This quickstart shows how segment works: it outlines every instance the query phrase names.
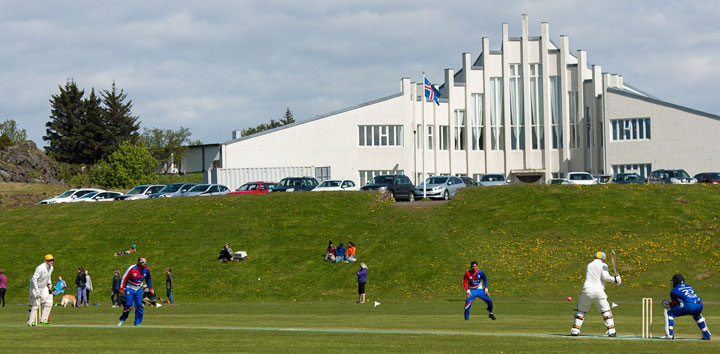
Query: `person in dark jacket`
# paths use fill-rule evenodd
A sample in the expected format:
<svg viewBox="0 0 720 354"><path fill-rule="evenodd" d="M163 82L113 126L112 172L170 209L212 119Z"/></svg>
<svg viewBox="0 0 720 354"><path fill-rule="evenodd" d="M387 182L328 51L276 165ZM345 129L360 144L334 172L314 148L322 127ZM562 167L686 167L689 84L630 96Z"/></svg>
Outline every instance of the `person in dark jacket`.
<svg viewBox="0 0 720 354"><path fill-rule="evenodd" d="M368 269L367 271L367 267L364 263L360 263L361 270L356 273L356 274L358 278L358 295L359 295L357 303L361 304L365 303L365 287L367 275Z"/></svg>
<svg viewBox="0 0 720 354"><path fill-rule="evenodd" d="M335 252L335 262L342 262L345 256L345 253L346 249L343 243L340 243Z"/></svg>
<svg viewBox="0 0 720 354"><path fill-rule="evenodd" d="M76 307L80 307L84 300L85 307L87 307L86 288L86 278L85 269L79 266L75 281L77 289L77 298Z"/></svg>
<svg viewBox="0 0 720 354"><path fill-rule="evenodd" d="M121 306L120 297L120 290L122 278L119 270L115 270L114 272L114 276L112 284L111 301L112 307L119 307Z"/></svg>
<svg viewBox="0 0 720 354"><path fill-rule="evenodd" d="M174 277L172 273L172 269L173 268L170 267L166 268L166 292L169 304L169 305L173 305L172 291L173 289L173 279Z"/></svg>
<svg viewBox="0 0 720 354"><path fill-rule="evenodd" d="M223 263L227 263L228 261L232 261L233 256L233 252L229 245L229 243L225 243L224 246L220 252L218 259L219 260L223 261Z"/></svg>
<svg viewBox="0 0 720 354"><path fill-rule="evenodd" d="M329 244L326 250L326 254L324 260L334 262L335 260L335 254L336 248L333 244L332 240L329 240Z"/></svg>

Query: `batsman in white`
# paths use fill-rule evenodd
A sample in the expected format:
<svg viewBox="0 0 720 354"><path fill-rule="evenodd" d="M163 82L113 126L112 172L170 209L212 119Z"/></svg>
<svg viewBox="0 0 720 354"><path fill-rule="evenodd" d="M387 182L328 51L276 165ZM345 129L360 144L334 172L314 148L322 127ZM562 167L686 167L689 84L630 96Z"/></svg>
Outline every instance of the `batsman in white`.
<svg viewBox="0 0 720 354"><path fill-rule="evenodd" d="M44 262L37 266L29 282L29 318L27 324L28 326L45 325L49 325L48 320L53 304L53 296L50 290L54 262L54 258L50 253L44 256ZM40 314L40 324L36 323L37 313L41 302L42 304L42 310Z"/></svg>
<svg viewBox="0 0 720 354"><path fill-rule="evenodd" d="M615 282L618 286L622 282L620 275L611 276L608 271L608 267L605 262L606 256L604 252L596 252L594 260L588 264L583 289L579 297L574 322L571 331L571 336L578 336L586 314L592 303L596 307L603 316L604 322L607 328L606 334L610 337L615 337L616 333L611 308L607 300L607 296L605 292L605 282Z"/></svg>

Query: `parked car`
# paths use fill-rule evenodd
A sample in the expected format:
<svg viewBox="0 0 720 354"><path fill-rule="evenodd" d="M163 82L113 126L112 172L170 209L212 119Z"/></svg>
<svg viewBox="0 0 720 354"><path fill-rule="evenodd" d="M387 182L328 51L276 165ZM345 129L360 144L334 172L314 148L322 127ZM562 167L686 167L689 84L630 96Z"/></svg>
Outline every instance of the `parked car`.
<svg viewBox="0 0 720 354"><path fill-rule="evenodd" d="M644 183L644 180L639 174L635 173L617 173L613 178L613 183L620 184L629 184Z"/></svg>
<svg viewBox="0 0 720 354"><path fill-rule="evenodd" d="M479 185L470 177L466 176L460 176L459 178L464 182L467 187L471 187Z"/></svg>
<svg viewBox="0 0 720 354"><path fill-rule="evenodd" d="M188 191L182 194L182 196L205 196L224 195L230 193L230 189L223 185L217 184L198 184L192 188Z"/></svg>
<svg viewBox="0 0 720 354"><path fill-rule="evenodd" d="M355 185L354 181L348 180L326 180L321 183L315 188L312 190L313 192L330 191L358 191L359 187Z"/></svg>
<svg viewBox="0 0 720 354"><path fill-rule="evenodd" d="M693 184L697 182L696 178L691 178L685 170L681 169L676 169L672 170L668 169L660 169L658 170L652 171L648 179L648 183L657 183L680 184Z"/></svg>
<svg viewBox="0 0 720 354"><path fill-rule="evenodd" d="M364 191L372 190L385 191L385 190L389 191L396 200L406 200L411 202L415 200L415 194L414 196L415 187L407 176L400 174L389 175L378 175L371 179L366 185L360 189Z"/></svg>
<svg viewBox="0 0 720 354"><path fill-rule="evenodd" d="M94 192L100 192L104 191L100 189L88 188L82 188L78 189L71 189L60 194L60 195L42 200L37 203L39 205L43 204L47 204L64 203L72 201L85 195L86 194Z"/></svg>
<svg viewBox="0 0 720 354"><path fill-rule="evenodd" d="M115 198L115 200L133 200L148 199L150 195L158 192L166 186L164 185L145 184L147 185L140 185L135 187L126 193Z"/></svg>
<svg viewBox="0 0 720 354"><path fill-rule="evenodd" d="M696 179L697 183L703 183L720 184L720 173L716 172L704 172L702 173L697 174L693 177Z"/></svg>
<svg viewBox="0 0 720 354"><path fill-rule="evenodd" d="M242 185L235 191L228 193L229 194L250 194L267 193L277 184L274 182L250 182Z"/></svg>
<svg viewBox="0 0 720 354"><path fill-rule="evenodd" d="M605 184L609 183L613 180L613 176L611 175L594 175L593 178L600 184Z"/></svg>
<svg viewBox="0 0 720 354"><path fill-rule="evenodd" d="M123 194L119 192L109 191L105 191L95 194L93 197L89 198L79 198L84 202L103 202L114 201L116 197L120 196Z"/></svg>
<svg viewBox="0 0 720 354"><path fill-rule="evenodd" d="M568 184L575 185L589 185L598 184L598 182L590 173L584 172L569 172L567 178Z"/></svg>
<svg viewBox="0 0 720 354"><path fill-rule="evenodd" d="M305 191L309 191L313 189L318 186L318 182L315 178L311 177L287 177L279 181L271 190L271 192L282 192Z"/></svg>
<svg viewBox="0 0 720 354"><path fill-rule="evenodd" d="M80 197L70 200L69 202L75 203L76 202L81 202L89 200L96 195L102 192L101 190L97 190L99 191L94 191L87 193Z"/></svg>
<svg viewBox="0 0 720 354"><path fill-rule="evenodd" d="M507 182L505 178L504 174L484 174L480 177L480 181L478 183L479 186L494 186L507 185Z"/></svg>
<svg viewBox="0 0 720 354"><path fill-rule="evenodd" d="M564 184L568 184L568 180L564 178L550 178L552 179L548 180L547 184L557 185Z"/></svg>
<svg viewBox="0 0 720 354"><path fill-rule="evenodd" d="M186 192L198 184L196 183L174 183L168 185L161 189L156 193L150 194L148 198L165 198L182 196Z"/></svg>
<svg viewBox="0 0 720 354"><path fill-rule="evenodd" d="M435 199L441 199L448 200L454 197L459 189L466 187L465 183L458 177L446 176L434 176L426 179L424 183L416 187L415 192L415 199L423 198L425 194L428 198Z"/></svg>

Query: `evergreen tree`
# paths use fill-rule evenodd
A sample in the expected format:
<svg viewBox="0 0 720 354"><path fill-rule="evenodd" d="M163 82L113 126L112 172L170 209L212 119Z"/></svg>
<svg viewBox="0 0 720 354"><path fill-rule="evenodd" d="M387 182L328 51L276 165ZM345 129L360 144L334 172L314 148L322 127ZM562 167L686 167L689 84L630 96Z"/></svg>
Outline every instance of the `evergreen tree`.
<svg viewBox="0 0 720 354"><path fill-rule="evenodd" d="M290 124L295 122L294 118L292 113L288 107L284 116L280 121L275 121L272 118L268 124L263 123L255 127L248 128L241 130L241 136L246 136L285 125Z"/></svg>
<svg viewBox="0 0 720 354"><path fill-rule="evenodd" d="M106 136L105 125L103 119L103 111L100 105L101 101L97 96L93 88L88 98L83 101L84 109L82 123L83 128L79 133L83 138L79 141L80 147L78 152L79 158L84 164L92 164L100 160L111 152L108 147L105 141Z"/></svg>
<svg viewBox="0 0 720 354"><path fill-rule="evenodd" d="M126 141L133 143L138 142L140 121L138 117L132 115L132 100L127 100L127 96L121 88L119 93L113 80L111 91L103 90L101 94L104 114L105 134L104 140L106 145L105 156L115 151L121 142Z"/></svg>
<svg viewBox="0 0 720 354"><path fill-rule="evenodd" d="M295 122L293 115L288 106L286 109L286 111L284 117L281 121L282 125L285 125L290 124Z"/></svg>
<svg viewBox="0 0 720 354"><path fill-rule="evenodd" d="M59 85L60 93L52 96L50 121L46 123L46 135L42 138L49 143L46 149L48 155L58 161L72 163L83 163L82 158L77 153L81 146L83 124L82 123L85 110L85 105L83 99L84 91L79 89L73 80L69 78L64 87Z"/></svg>

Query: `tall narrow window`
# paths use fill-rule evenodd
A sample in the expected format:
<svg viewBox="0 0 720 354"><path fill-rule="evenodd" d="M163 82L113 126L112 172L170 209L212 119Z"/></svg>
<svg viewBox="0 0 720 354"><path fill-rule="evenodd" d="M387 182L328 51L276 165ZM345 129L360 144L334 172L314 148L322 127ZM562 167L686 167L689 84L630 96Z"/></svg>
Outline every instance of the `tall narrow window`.
<svg viewBox="0 0 720 354"><path fill-rule="evenodd" d="M449 126L445 125L440 125L439 128L439 150L448 150Z"/></svg>
<svg viewBox="0 0 720 354"><path fill-rule="evenodd" d="M465 144L466 134L465 110L455 110L454 119L454 150L466 150L466 142Z"/></svg>
<svg viewBox="0 0 720 354"><path fill-rule="evenodd" d="M483 94L472 94L472 103L473 107L472 114L471 126L472 142L472 150L483 150L483 116L482 118L483 110Z"/></svg>
<svg viewBox="0 0 720 354"><path fill-rule="evenodd" d="M579 97L577 91L569 91L569 105L570 103L569 112L570 116L569 118L570 148L580 148L580 129L579 122L578 101Z"/></svg>
<svg viewBox="0 0 720 354"><path fill-rule="evenodd" d="M589 106L585 108L586 131L587 134L586 139L587 143L587 147L590 148L593 146L592 125L592 112ZM613 130L613 134L617 134L615 130Z"/></svg>
<svg viewBox="0 0 720 354"><path fill-rule="evenodd" d="M562 115L562 100L561 81L559 76L552 76L550 79L551 108L553 141L552 148L555 149L563 148L563 138Z"/></svg>
<svg viewBox="0 0 720 354"><path fill-rule="evenodd" d="M491 103L490 112L490 120L491 150L502 150L504 147L504 137L503 126L504 122L503 115L503 97L502 78L497 77L493 78L490 78L490 105Z"/></svg>
<svg viewBox="0 0 720 354"><path fill-rule="evenodd" d="M428 150L433 150L433 136L434 126L430 125L428 125L426 126L427 136L427 145L426 145Z"/></svg>
<svg viewBox="0 0 720 354"><path fill-rule="evenodd" d="M544 149L544 138L543 115L543 97L542 68L541 64L530 64L530 96L532 135L532 149Z"/></svg>
<svg viewBox="0 0 720 354"><path fill-rule="evenodd" d="M421 149L422 147L422 138L423 132L422 127L419 123L416 127L415 135L415 139L416 149Z"/></svg>
<svg viewBox="0 0 720 354"><path fill-rule="evenodd" d="M524 94L522 76L522 68L521 64L510 64L509 90L510 110L510 127L511 149L513 150L524 149Z"/></svg>

